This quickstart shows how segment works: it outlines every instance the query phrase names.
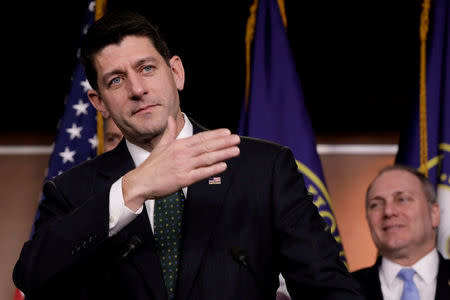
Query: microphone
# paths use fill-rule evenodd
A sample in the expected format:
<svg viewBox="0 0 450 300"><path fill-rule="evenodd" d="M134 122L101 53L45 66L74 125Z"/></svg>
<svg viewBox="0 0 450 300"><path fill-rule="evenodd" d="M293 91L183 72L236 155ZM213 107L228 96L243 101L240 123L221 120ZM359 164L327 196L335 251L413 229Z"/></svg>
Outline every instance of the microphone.
<svg viewBox="0 0 450 300"><path fill-rule="evenodd" d="M230 249L231 253L231 254L234 260L245 267L245 268L249 268L248 257L243 250L237 247L233 247Z"/></svg>
<svg viewBox="0 0 450 300"><path fill-rule="evenodd" d="M233 246L230 250L231 255L236 262L241 265L246 269L247 269L255 281L261 296L264 295L264 291L262 283L259 279L251 265L248 259L248 257L244 251L238 247ZM264 297L260 298L263 299Z"/></svg>
<svg viewBox="0 0 450 300"><path fill-rule="evenodd" d="M135 250L142 245L144 241L143 240L141 236L136 234L136 235L131 236L126 246L124 253L122 254L122 258L125 259L131 252Z"/></svg>

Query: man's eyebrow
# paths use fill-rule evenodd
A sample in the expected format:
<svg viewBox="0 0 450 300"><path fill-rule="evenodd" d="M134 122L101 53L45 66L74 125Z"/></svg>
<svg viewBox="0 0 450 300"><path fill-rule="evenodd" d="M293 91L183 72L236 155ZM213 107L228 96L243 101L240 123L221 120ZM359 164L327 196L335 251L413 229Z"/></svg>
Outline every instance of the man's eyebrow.
<svg viewBox="0 0 450 300"><path fill-rule="evenodd" d="M102 81L106 86L108 78L114 75L122 75L126 73L122 70L118 69L115 69L111 71L106 73L102 76Z"/></svg>
<svg viewBox="0 0 450 300"><path fill-rule="evenodd" d="M157 61L157 59L151 56L150 56L148 57L147 57L140 59L133 64L134 68L136 68L142 65L142 64L149 63L156 63Z"/></svg>
<svg viewBox="0 0 450 300"><path fill-rule="evenodd" d="M377 200L384 200L384 197L380 196L375 196L370 198L369 197L368 201Z"/></svg>

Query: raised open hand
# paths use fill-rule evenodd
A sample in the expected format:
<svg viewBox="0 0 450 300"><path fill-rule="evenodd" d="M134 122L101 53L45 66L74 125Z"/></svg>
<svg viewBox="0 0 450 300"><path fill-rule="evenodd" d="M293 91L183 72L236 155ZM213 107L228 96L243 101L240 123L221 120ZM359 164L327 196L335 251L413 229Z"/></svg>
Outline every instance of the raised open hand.
<svg viewBox="0 0 450 300"><path fill-rule="evenodd" d="M218 129L199 133L190 137L176 140L176 126L173 118L169 116L167 128L160 141L151 154L140 166L126 174L122 180L122 187L125 203L131 210L136 210L148 199L156 199L171 194L179 189L190 185L196 182L222 172L226 170L227 166L225 160L239 155L238 145L240 141L239 136L231 133L228 129Z"/></svg>

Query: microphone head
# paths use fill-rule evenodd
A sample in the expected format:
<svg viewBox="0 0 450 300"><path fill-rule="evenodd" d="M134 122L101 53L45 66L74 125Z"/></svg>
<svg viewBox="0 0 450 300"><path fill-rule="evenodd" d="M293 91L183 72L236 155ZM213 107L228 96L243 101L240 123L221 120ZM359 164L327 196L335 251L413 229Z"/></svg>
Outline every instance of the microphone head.
<svg viewBox="0 0 450 300"><path fill-rule="evenodd" d="M242 263L246 261L248 257L247 256L243 250L238 247L234 246L233 245L230 250L232 256L237 262Z"/></svg>
<svg viewBox="0 0 450 300"><path fill-rule="evenodd" d="M136 249L144 243L143 239L140 235L136 234L136 235L131 236L127 243L123 253L122 254L122 258L126 258L131 252L136 250Z"/></svg>
<svg viewBox="0 0 450 300"><path fill-rule="evenodd" d="M137 247L143 244L143 240L141 236L137 234L132 236L131 237L129 241L129 244L135 246L133 247Z"/></svg>

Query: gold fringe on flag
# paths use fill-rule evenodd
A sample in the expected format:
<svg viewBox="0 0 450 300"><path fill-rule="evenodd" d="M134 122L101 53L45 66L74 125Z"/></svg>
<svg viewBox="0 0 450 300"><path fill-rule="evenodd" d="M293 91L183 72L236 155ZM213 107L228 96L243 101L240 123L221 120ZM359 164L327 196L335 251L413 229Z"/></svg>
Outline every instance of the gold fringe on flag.
<svg viewBox="0 0 450 300"><path fill-rule="evenodd" d="M96 0L95 9L95 20L97 20L104 16L105 12L106 12L106 8L107 0Z"/></svg>
<svg viewBox="0 0 450 300"><path fill-rule="evenodd" d="M255 32L256 20L256 16L258 5L258 0L255 0L253 4L251 5L250 10L250 14L247 21L245 38L246 50L245 56L246 60L246 73L245 96L245 108L247 111L249 99L250 86L251 54L251 49L254 38ZM285 28L287 27L287 19L285 11L285 7L284 0L277 0L281 15L283 23Z"/></svg>
<svg viewBox="0 0 450 300"><path fill-rule="evenodd" d="M100 112L97 111L97 137L98 141L97 150L97 155L103 154L104 150L104 137L103 122L103 118ZM95 20L99 19L105 14L106 10L106 6L107 0L96 0L95 11Z"/></svg>
<svg viewBox="0 0 450 300"><path fill-rule="evenodd" d="M246 74L245 97L245 108L247 111L249 98L250 80L251 55L251 46L254 38L256 22L256 15L258 4L258 0L255 0L253 4L251 5L250 10L250 14L247 21L246 30L245 40L246 48Z"/></svg>
<svg viewBox="0 0 450 300"><path fill-rule="evenodd" d="M280 12L284 26L286 29L287 27L287 18L286 13L284 0L279 0L277 1L278 3L278 7L279 5Z"/></svg>
<svg viewBox="0 0 450 300"><path fill-rule="evenodd" d="M427 164L428 162L427 123L426 106L427 108L426 93L426 47L427 35L429 26L429 22L430 0L424 0L422 4L422 10L420 18L420 86L419 99L420 119L419 123L420 135L420 171L428 177L428 168Z"/></svg>

